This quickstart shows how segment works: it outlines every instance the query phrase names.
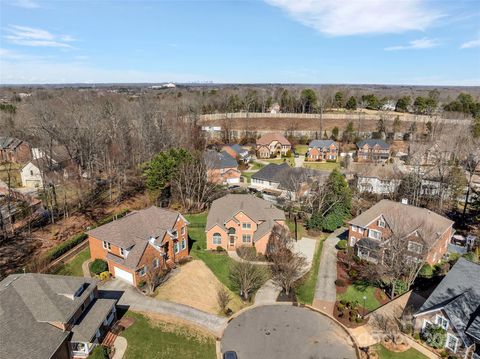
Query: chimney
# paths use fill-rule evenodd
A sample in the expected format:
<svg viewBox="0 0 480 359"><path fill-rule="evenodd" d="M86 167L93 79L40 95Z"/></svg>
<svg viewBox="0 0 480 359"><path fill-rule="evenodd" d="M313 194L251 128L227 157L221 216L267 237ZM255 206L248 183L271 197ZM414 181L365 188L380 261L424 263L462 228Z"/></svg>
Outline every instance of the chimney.
<svg viewBox="0 0 480 359"><path fill-rule="evenodd" d="M408 203L408 199L406 198L402 198L401 201L401 203L407 205Z"/></svg>

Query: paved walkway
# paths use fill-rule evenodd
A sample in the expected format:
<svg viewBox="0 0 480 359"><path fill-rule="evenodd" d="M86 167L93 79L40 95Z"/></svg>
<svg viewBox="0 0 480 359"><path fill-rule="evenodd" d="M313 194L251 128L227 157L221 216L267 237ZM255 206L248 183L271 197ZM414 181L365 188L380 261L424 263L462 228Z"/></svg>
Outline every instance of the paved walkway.
<svg viewBox="0 0 480 359"><path fill-rule="evenodd" d="M301 155L297 156L299 157L294 158L295 163L295 167L303 167L304 162L305 160L305 156Z"/></svg>
<svg viewBox="0 0 480 359"><path fill-rule="evenodd" d="M333 315L334 306L336 299L336 290L335 283L337 272L336 268L337 256L337 250L335 246L339 239L338 236L344 232L346 228L340 228L331 234L324 242L321 257L319 270L313 304L314 307L330 315Z"/></svg>
<svg viewBox="0 0 480 359"><path fill-rule="evenodd" d="M237 253L236 251L227 251L229 257L238 262L244 262L245 260L240 257ZM258 265L270 265L270 263L266 261L249 261L252 263Z"/></svg>
<svg viewBox="0 0 480 359"><path fill-rule="evenodd" d="M118 336L114 342L115 352L112 359L121 359L123 358L127 348L127 341L124 337Z"/></svg>
<svg viewBox="0 0 480 359"><path fill-rule="evenodd" d="M91 258L82 263L82 266L83 276L87 278L91 278L91 274L89 268L89 264L93 261Z"/></svg>
<svg viewBox="0 0 480 359"><path fill-rule="evenodd" d="M184 320L219 335L227 323L227 319L213 314L207 313L189 306L153 298L144 295L129 284L118 279L112 279L99 285L102 297L118 299L118 305L128 307L133 310L156 313Z"/></svg>
<svg viewBox="0 0 480 359"><path fill-rule="evenodd" d="M281 291L281 288L276 285L272 280L268 280L255 294L254 303L256 305L276 303L277 298Z"/></svg>

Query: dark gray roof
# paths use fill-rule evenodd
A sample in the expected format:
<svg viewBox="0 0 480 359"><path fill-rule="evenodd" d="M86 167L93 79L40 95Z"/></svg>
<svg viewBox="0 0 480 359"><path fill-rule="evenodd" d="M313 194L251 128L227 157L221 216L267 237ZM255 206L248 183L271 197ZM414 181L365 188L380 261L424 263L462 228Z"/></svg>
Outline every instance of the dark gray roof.
<svg viewBox="0 0 480 359"><path fill-rule="evenodd" d="M77 277L71 277L41 274L28 273L11 275L0 282L0 358L26 358L43 359L50 358L58 348L69 336L71 332L60 330L48 322L68 322L90 293L96 286L96 280ZM74 297L75 292L85 283L89 285L79 297Z"/></svg>
<svg viewBox="0 0 480 359"><path fill-rule="evenodd" d="M309 147L312 148L322 148L329 147L333 144L335 144L338 148L338 146L335 141L331 140L314 140L309 143Z"/></svg>
<svg viewBox="0 0 480 359"><path fill-rule="evenodd" d="M252 178L274 182L280 182L278 178L279 174L283 171L291 167L285 162L286 163L278 164L272 163L260 169L259 171L252 175Z"/></svg>
<svg viewBox="0 0 480 359"><path fill-rule="evenodd" d="M417 315L427 312L437 310L443 310L466 346L470 345L471 341L470 336L480 339L480 265L461 258L457 262L431 294L416 314Z"/></svg>
<svg viewBox="0 0 480 359"><path fill-rule="evenodd" d="M390 147L391 146L384 141L380 139L366 139L368 140L363 140L357 143L357 147L362 147L366 144L368 144L369 147L374 147L372 146L378 145L383 149L389 149Z"/></svg>
<svg viewBox="0 0 480 359"><path fill-rule="evenodd" d="M235 158L234 158L229 154L225 151L220 152L212 151L207 151L204 155L205 160L208 167L211 168L221 169L228 168L234 168L238 167L238 164Z"/></svg>
<svg viewBox="0 0 480 359"><path fill-rule="evenodd" d="M15 138L9 137L0 137L0 149L14 149L22 143L24 141Z"/></svg>
<svg viewBox="0 0 480 359"><path fill-rule="evenodd" d="M91 342L97 330L115 305L116 301L115 299L108 299L98 298L90 304L88 308L76 322L71 331L73 334L70 341L75 342Z"/></svg>

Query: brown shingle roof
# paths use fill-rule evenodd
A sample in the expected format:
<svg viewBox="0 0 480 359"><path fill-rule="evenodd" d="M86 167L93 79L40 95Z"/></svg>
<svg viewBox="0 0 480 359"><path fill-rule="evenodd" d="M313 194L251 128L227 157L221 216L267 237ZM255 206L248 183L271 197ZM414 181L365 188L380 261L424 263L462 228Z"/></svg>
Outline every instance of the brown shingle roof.
<svg viewBox="0 0 480 359"><path fill-rule="evenodd" d="M273 141L277 140L280 144L285 145L291 145L291 143L282 135L278 133L268 133L257 139L256 144L259 145L268 145Z"/></svg>

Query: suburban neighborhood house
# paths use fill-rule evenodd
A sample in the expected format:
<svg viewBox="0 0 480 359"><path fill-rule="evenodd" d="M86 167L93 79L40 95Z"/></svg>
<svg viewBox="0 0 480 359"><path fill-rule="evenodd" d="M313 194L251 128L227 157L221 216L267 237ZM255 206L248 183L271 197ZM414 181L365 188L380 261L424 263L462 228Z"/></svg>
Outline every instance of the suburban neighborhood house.
<svg viewBox="0 0 480 359"><path fill-rule="evenodd" d="M366 139L368 140L363 140L357 143L357 149L356 158L358 162L370 162L387 161L390 157L390 145L384 141L380 139Z"/></svg>
<svg viewBox="0 0 480 359"><path fill-rule="evenodd" d="M359 167L355 171L356 185L358 192L365 192L375 194L390 194L395 192L398 188L405 173L397 166L393 164L357 164L353 163L351 167ZM354 166L359 165L361 166Z"/></svg>
<svg viewBox="0 0 480 359"><path fill-rule="evenodd" d="M147 279L147 274L168 266L172 266L180 259L188 256L188 222L180 213L152 206L150 208L129 213L124 217L94 229L88 232L91 259L101 259L107 262L109 271L115 277L124 280L133 285L137 285Z"/></svg>
<svg viewBox="0 0 480 359"><path fill-rule="evenodd" d="M291 149L291 143L282 135L278 133L269 133L257 139L256 144L256 150L258 158L268 158L275 157L283 155L285 156Z"/></svg>
<svg viewBox="0 0 480 359"><path fill-rule="evenodd" d="M231 145L227 145L223 146L222 151L224 151L231 155L234 158L244 163L246 163L250 162L251 157L249 152L248 150L241 147L241 146L237 144L233 144Z"/></svg>
<svg viewBox="0 0 480 359"><path fill-rule="evenodd" d="M277 164L272 163L262 168L251 177L251 183L250 187L264 192L268 195L283 198L290 200L295 200L308 194L313 182L323 182L328 178L329 172L320 171L303 168L292 168L287 163Z"/></svg>
<svg viewBox="0 0 480 359"><path fill-rule="evenodd" d="M32 273L10 275L0 282L0 336L1 340L0 351L0 358L52 358L57 359L86 358L96 345L100 343L112 324L116 319L116 300L99 298L97 287L97 280L88 278Z"/></svg>
<svg viewBox="0 0 480 359"><path fill-rule="evenodd" d="M248 194L231 194L214 201L208 214L206 227L207 249L214 250L221 247L228 251L235 251L237 247L246 246L254 246L257 252L265 254L272 229L276 225L285 225L285 217L284 212L278 209L267 201Z"/></svg>
<svg viewBox="0 0 480 359"><path fill-rule="evenodd" d="M207 151L204 155L205 162L207 167L207 177L209 182L217 184L232 184L240 182L241 173L238 169L238 165L237 160L225 151L220 152L212 151Z"/></svg>
<svg viewBox="0 0 480 359"><path fill-rule="evenodd" d="M306 161L320 161L322 162L327 161L337 161L339 150L338 144L332 140L315 140L310 142L308 150L306 154Z"/></svg>
<svg viewBox="0 0 480 359"><path fill-rule="evenodd" d="M349 245L355 248L356 254L361 258L375 263L382 262L383 252L389 247L389 242L393 235L403 235L412 261L418 260L420 255L426 254L426 262L430 264L436 264L447 251L447 247L453 234L453 221L426 209L384 199L373 206L349 222Z"/></svg>
<svg viewBox="0 0 480 359"><path fill-rule="evenodd" d="M26 142L22 140L16 138L8 137L0 137L0 163L6 162L23 163L31 159L31 154L30 145Z"/></svg>
<svg viewBox="0 0 480 359"><path fill-rule="evenodd" d="M435 289L418 311L414 315L414 326L416 332L423 332L432 325L440 326L447 331L444 347L464 359L480 359L480 265L460 258Z"/></svg>

